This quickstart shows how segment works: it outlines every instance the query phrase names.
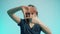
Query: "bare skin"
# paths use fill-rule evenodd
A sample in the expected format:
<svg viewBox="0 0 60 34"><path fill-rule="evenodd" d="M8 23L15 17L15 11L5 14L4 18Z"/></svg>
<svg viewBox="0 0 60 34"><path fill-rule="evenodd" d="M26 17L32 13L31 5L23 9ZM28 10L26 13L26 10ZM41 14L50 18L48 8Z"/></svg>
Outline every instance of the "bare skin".
<svg viewBox="0 0 60 34"><path fill-rule="evenodd" d="M27 19L28 18L32 18L32 23L29 23L30 28L32 28L35 24L39 24L42 29L42 31L46 34L51 34L51 32L49 28L44 25L41 21L42 20L39 20L35 12L37 11L35 7L27 6L20 6L22 7L18 7L8 10L8 12L7 12L10 17L17 23L20 23L21 22L21 18L17 17L14 13L15 13L20 10L22 10L23 14L24 14L24 18ZM26 13L29 12L31 14L27 16L29 16L30 17L26 17Z"/></svg>

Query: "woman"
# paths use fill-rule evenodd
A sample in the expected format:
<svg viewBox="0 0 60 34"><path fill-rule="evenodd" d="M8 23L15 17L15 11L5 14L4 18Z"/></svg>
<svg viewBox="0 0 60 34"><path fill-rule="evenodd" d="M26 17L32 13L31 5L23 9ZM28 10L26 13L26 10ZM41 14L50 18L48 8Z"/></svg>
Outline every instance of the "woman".
<svg viewBox="0 0 60 34"><path fill-rule="evenodd" d="M38 13L35 7L36 6L30 5L26 6L22 6L11 9L7 11L8 15L17 23L18 23L18 24L21 28L21 34L40 34L42 30L45 34L51 34L51 32L48 27L45 26L38 18ZM18 17L13 13L16 13L17 11L21 10L22 10L22 12L24 15L24 19L22 19Z"/></svg>

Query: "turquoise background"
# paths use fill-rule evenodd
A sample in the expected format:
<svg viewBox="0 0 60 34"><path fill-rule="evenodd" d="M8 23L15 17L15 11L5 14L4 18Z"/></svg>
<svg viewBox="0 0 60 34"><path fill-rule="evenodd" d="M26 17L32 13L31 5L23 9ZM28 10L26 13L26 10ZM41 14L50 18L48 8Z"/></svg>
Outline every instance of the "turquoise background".
<svg viewBox="0 0 60 34"><path fill-rule="evenodd" d="M53 34L60 34L60 26L59 28L60 24L60 0L0 0L0 34L20 34L20 28L15 21L14 21L8 16L7 11L12 8L24 5L26 5L26 6L30 4L35 5L39 14L38 16L41 21L50 28L50 29L52 33ZM21 18L23 18L23 15L21 11L20 11L15 14ZM43 31L42 34L44 34Z"/></svg>

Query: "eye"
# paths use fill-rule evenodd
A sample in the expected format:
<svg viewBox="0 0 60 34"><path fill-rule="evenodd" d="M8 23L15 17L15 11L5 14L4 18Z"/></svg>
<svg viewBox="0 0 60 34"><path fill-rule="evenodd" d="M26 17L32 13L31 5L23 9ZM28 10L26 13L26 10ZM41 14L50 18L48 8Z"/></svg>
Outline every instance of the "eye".
<svg viewBox="0 0 60 34"><path fill-rule="evenodd" d="M26 15L30 15L30 13L26 13Z"/></svg>
<svg viewBox="0 0 60 34"><path fill-rule="evenodd" d="M26 13L26 17L29 17L30 15L30 13Z"/></svg>

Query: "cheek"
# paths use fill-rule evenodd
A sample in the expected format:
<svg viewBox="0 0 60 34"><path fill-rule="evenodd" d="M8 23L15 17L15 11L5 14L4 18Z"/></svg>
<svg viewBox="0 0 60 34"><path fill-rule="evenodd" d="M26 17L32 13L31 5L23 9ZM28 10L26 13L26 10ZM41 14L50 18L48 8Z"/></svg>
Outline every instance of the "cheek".
<svg viewBox="0 0 60 34"><path fill-rule="evenodd" d="M33 17L33 15L30 15L30 17Z"/></svg>
<svg viewBox="0 0 60 34"><path fill-rule="evenodd" d="M35 14L32 16L35 17L37 15Z"/></svg>

